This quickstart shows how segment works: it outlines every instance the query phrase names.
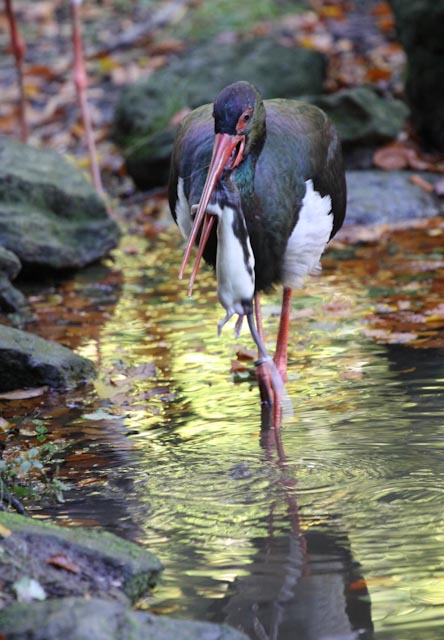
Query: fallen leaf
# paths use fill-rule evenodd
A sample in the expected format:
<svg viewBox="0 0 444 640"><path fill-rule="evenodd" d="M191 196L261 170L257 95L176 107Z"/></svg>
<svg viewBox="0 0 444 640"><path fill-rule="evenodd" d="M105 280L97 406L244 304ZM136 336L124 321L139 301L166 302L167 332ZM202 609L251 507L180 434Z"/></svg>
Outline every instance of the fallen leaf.
<svg viewBox="0 0 444 640"><path fill-rule="evenodd" d="M30 602L33 600L37 600L42 601L46 599L46 594L43 588L38 581L28 576L23 576L12 585L20 602Z"/></svg>
<svg viewBox="0 0 444 640"><path fill-rule="evenodd" d="M70 561L68 559L64 554L57 554L49 557L46 561L47 564L59 569L63 569L70 572L74 574L79 574L80 572L79 567Z"/></svg>
<svg viewBox="0 0 444 640"><path fill-rule="evenodd" d="M247 366L239 361L240 360L231 360L231 367L230 369L231 373L235 373L244 372L248 370Z"/></svg>
<svg viewBox="0 0 444 640"><path fill-rule="evenodd" d="M356 580L348 585L348 589L354 591L366 590L367 589L367 585L365 580L361 578Z"/></svg>
<svg viewBox="0 0 444 640"><path fill-rule="evenodd" d="M386 80L392 77L392 73L391 69L377 67L373 67L368 69L366 74L368 82L377 82L381 80Z"/></svg>
<svg viewBox="0 0 444 640"><path fill-rule="evenodd" d="M95 411L87 414L82 414L81 418L92 421L113 420L120 420L121 416L116 415L107 412L102 409L99 409Z"/></svg>
<svg viewBox="0 0 444 640"><path fill-rule="evenodd" d="M398 170L408 168L408 158L403 147L396 145L388 145L376 151L373 157L373 162L376 167L385 170Z"/></svg>
<svg viewBox="0 0 444 640"><path fill-rule="evenodd" d="M365 328L364 333L368 338L372 338L383 343L390 344L404 344L412 341L418 338L417 333L405 332L392 332L388 329L376 328Z"/></svg>
<svg viewBox="0 0 444 640"><path fill-rule="evenodd" d="M307 307L305 308L304 308L292 311L291 312L290 316L291 320L293 320L310 317L315 315L315 311L313 308Z"/></svg>
<svg viewBox="0 0 444 640"><path fill-rule="evenodd" d="M42 395L47 391L48 387L47 386L38 387L27 389L18 389L11 391L0 393L0 399L13 400L18 400L32 398Z"/></svg>
<svg viewBox="0 0 444 640"><path fill-rule="evenodd" d="M12 533L11 531L1 524L0 525L0 536L4 538L9 537Z"/></svg>
<svg viewBox="0 0 444 640"><path fill-rule="evenodd" d="M382 242L383 236L388 233L389 227L385 223L380 225L371 225L367 226L359 225L351 225L342 229L340 233L340 240L343 240L347 245L352 244L357 244L366 243L373 244Z"/></svg>
<svg viewBox="0 0 444 640"><path fill-rule="evenodd" d="M420 176L416 174L409 178L409 182L419 187L425 191L429 193L433 192L434 190L434 185Z"/></svg>
<svg viewBox="0 0 444 640"><path fill-rule="evenodd" d="M340 373L340 378L344 380L359 380L363 378L364 374L362 370L360 369L350 369Z"/></svg>
<svg viewBox="0 0 444 640"><path fill-rule="evenodd" d="M247 348L242 347L237 350L236 355L238 360L241 361L247 361L251 362L253 360L257 359L257 352L251 349L247 349Z"/></svg>
<svg viewBox="0 0 444 640"><path fill-rule="evenodd" d="M156 370L155 366L153 362L142 364L137 366L128 368L126 372L128 377L135 378L139 380L151 378L156 376ZM118 382L115 383L118 384Z"/></svg>

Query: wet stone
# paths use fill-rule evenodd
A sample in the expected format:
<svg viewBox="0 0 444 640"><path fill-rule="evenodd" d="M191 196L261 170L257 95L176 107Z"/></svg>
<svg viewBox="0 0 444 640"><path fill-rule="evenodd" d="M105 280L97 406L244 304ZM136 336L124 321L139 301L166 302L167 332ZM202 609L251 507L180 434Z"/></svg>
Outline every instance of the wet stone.
<svg viewBox="0 0 444 640"><path fill-rule="evenodd" d="M248 640L247 636L225 625L219 625L210 623L174 620L140 611L134 611L118 602L97 599L85 600L78 598L64 598L36 603L31 607L27 604L17 604L10 606L8 610L0 611L0 626L8 640L93 640L171 640L175 638L182 640Z"/></svg>
<svg viewBox="0 0 444 640"><path fill-rule="evenodd" d="M438 179L438 175L425 172L369 170L365 171L347 171L347 205L346 224L357 224L394 223L433 217L444 213L444 202L435 195L424 190L411 182L410 178L414 175L419 175L429 182L432 183Z"/></svg>
<svg viewBox="0 0 444 640"><path fill-rule="evenodd" d="M71 388L95 376L95 368L91 361L76 354L66 347L54 342L43 339L30 333L2 325L0 325L0 390L5 391L26 387L36 387L46 385L52 388Z"/></svg>
<svg viewBox="0 0 444 640"><path fill-rule="evenodd" d="M0 246L0 311L10 312L13 311L18 311L24 308L26 304L26 300L23 294L12 285L11 281L15 279L21 269L21 265L20 261L16 255Z"/></svg>
<svg viewBox="0 0 444 640"><path fill-rule="evenodd" d="M0 573L4 598L15 601L14 584L23 577L29 577L38 582L42 588L46 598L76 596L106 597L125 602L133 602L153 586L162 567L161 563L153 554L139 546L106 532L76 528L58 527L49 523L44 523L13 514L0 513L0 524L12 533L1 540Z"/></svg>
<svg viewBox="0 0 444 640"><path fill-rule="evenodd" d="M246 636L225 625L175 620L131 609L131 605L154 585L162 566L158 559L144 548L106 532L76 528L60 527L4 512L0 517L0 578L2 585L2 601L0 605L0 632L9 640L136 640L169 640L176 637L182 640L246 640Z"/></svg>
<svg viewBox="0 0 444 640"><path fill-rule="evenodd" d="M95 261L107 254L118 242L120 235L119 227L109 216L104 202L81 172L56 152L36 148L0 137L0 246L14 253L26 268L67 269L78 268Z"/></svg>

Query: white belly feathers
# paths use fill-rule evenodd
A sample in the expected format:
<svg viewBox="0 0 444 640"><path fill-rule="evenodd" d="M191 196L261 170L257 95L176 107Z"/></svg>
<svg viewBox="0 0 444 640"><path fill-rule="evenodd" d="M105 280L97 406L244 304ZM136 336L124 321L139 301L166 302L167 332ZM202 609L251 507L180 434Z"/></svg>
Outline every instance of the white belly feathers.
<svg viewBox="0 0 444 640"><path fill-rule="evenodd" d="M284 257L282 273L282 285L294 288L300 288L303 284L304 276L309 274L316 275L321 271L320 259L332 232L333 220L331 199L329 195L322 196L314 189L312 180L307 180L306 185L306 191L299 214L299 219L288 241Z"/></svg>
<svg viewBox="0 0 444 640"><path fill-rule="evenodd" d="M240 316L235 333L239 332L242 318L251 304L255 290L255 260L242 210L228 205L221 206L214 202L207 207L207 212L218 217L216 271L218 299L226 311L226 316L218 325L219 333L226 322L236 313ZM314 188L312 180L307 180L306 191L299 214L298 221L288 241L283 259L282 276L281 280L283 287L300 288L306 275L319 273L321 269L320 259L332 232L333 220L330 195L321 196ZM193 223L192 210L184 192L184 180L179 177L177 190L176 215L179 228L185 239L189 236Z"/></svg>

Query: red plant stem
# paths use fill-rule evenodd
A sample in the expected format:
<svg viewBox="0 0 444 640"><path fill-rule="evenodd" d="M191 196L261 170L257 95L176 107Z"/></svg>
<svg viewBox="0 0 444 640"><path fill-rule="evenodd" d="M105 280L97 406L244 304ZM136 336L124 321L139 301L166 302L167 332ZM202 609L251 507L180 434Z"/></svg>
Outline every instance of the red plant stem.
<svg viewBox="0 0 444 640"><path fill-rule="evenodd" d="M18 30L12 6L12 0L5 0L6 13L9 24L11 39L11 45L16 64L20 96L19 99L19 117L21 133L21 141L27 142L29 134L28 124L26 117L26 99L24 85L24 79L23 64L26 50L26 46Z"/></svg>
<svg viewBox="0 0 444 640"><path fill-rule="evenodd" d="M72 34L73 38L74 60L74 81L81 111L89 157L91 174L93 183L96 189L100 194L104 194L92 127L89 108L87 100L87 91L88 83L84 60L81 30L80 8L81 0L71 0L71 9L73 28Z"/></svg>

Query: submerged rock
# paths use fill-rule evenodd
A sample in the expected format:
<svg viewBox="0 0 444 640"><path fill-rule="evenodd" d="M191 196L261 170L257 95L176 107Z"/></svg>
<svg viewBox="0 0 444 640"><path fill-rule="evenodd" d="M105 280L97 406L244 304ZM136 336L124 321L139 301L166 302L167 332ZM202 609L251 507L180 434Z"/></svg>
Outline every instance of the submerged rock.
<svg viewBox="0 0 444 640"><path fill-rule="evenodd" d="M5 391L26 387L34 387L46 385L53 388L70 388L95 376L95 369L92 362L76 354L66 347L23 331L6 326L0 324L0 390Z"/></svg>
<svg viewBox="0 0 444 640"><path fill-rule="evenodd" d="M177 125L172 124L173 117L184 108L192 109L203 104L213 102L219 91L225 86L240 79L246 80L256 85L265 98L279 97L283 98L312 93L321 93L326 74L326 57L319 52L302 48L281 46L271 38L260 38L253 40L230 43L208 43L197 46L166 67L154 73L146 80L131 85L123 91L116 108L114 123L114 137L123 149L128 171L139 188L145 189L165 184L168 178L169 161Z"/></svg>
<svg viewBox="0 0 444 640"><path fill-rule="evenodd" d="M53 269L68 269L81 267L102 257L117 244L120 234L117 224L109 217L105 204L81 172L61 156L53 151L39 149L0 137L0 245L14 253L25 267L41 267Z"/></svg>

